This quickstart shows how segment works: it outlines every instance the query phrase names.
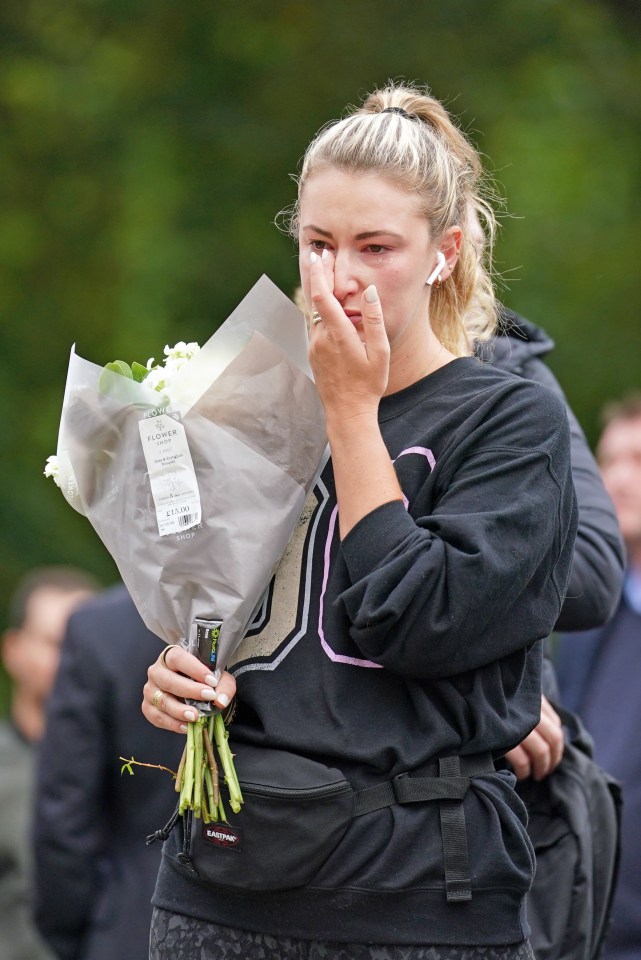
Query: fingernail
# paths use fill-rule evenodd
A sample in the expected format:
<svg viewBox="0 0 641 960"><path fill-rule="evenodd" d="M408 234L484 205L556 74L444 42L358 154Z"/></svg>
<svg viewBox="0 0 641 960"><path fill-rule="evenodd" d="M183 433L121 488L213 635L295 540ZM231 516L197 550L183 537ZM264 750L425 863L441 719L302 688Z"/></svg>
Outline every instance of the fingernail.
<svg viewBox="0 0 641 960"><path fill-rule="evenodd" d="M205 681L213 687L215 687L219 682L221 677L221 673L217 670L214 674L207 674L205 677Z"/></svg>
<svg viewBox="0 0 641 960"><path fill-rule="evenodd" d="M319 259L317 254L313 251L311 251L310 254L310 263L314 263Z"/></svg>
<svg viewBox="0 0 641 960"><path fill-rule="evenodd" d="M377 290L375 285L371 285L364 291L365 300L370 303L376 302L378 298Z"/></svg>
<svg viewBox="0 0 641 960"><path fill-rule="evenodd" d="M196 716L195 712L190 710L186 710L183 715L185 719L192 722L196 720Z"/></svg>
<svg viewBox="0 0 641 960"><path fill-rule="evenodd" d="M181 732L186 733L188 732L188 726L184 724L181 724L180 727Z"/></svg>
<svg viewBox="0 0 641 960"><path fill-rule="evenodd" d="M328 257L328 250L324 248L322 252L321 257L322 260L326 260Z"/></svg>
<svg viewBox="0 0 641 960"><path fill-rule="evenodd" d="M210 687L201 689L201 695L203 699L208 700L212 700L216 697L215 691Z"/></svg>
<svg viewBox="0 0 641 960"><path fill-rule="evenodd" d="M226 694L222 693L216 697L218 703L224 707L228 707L230 700Z"/></svg>

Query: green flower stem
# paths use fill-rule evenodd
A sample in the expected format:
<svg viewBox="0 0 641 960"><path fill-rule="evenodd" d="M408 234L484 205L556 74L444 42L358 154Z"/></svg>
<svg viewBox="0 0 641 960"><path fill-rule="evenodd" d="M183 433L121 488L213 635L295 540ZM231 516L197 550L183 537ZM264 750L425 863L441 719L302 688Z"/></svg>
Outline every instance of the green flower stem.
<svg viewBox="0 0 641 960"><path fill-rule="evenodd" d="M209 812L210 812L210 819L218 820L218 803L215 798L212 776L209 766L206 766L204 775Z"/></svg>
<svg viewBox="0 0 641 960"><path fill-rule="evenodd" d="M176 775L175 784L175 788L176 792L181 793L182 787L185 765L187 754L187 738L185 744Z"/></svg>
<svg viewBox="0 0 641 960"><path fill-rule="evenodd" d="M206 779L206 767L203 766L202 771L201 782L202 786L200 807L201 815L204 823L209 823L212 818L209 811L208 798Z"/></svg>
<svg viewBox="0 0 641 960"><path fill-rule="evenodd" d="M219 819L226 820L225 808L219 785L218 767L213 748L214 741L223 770L225 783L229 791L230 808L236 813L240 811L243 799L228 741L228 734L223 717L219 712L208 717L204 716L188 724L185 748L176 780L176 790L180 792L179 811L182 815L189 808L195 816L207 822Z"/></svg>
<svg viewBox="0 0 641 960"><path fill-rule="evenodd" d="M233 760L233 756L228 743L228 733L221 714L217 713L214 718L214 735L218 752L223 768L226 783L229 790L231 808L237 814L240 810L243 799Z"/></svg>
<svg viewBox="0 0 641 960"><path fill-rule="evenodd" d="M202 802L203 772L203 742L202 733L203 721L201 719L190 725L192 728L192 742L194 781L193 792L193 808L197 815L200 811Z"/></svg>
<svg viewBox="0 0 641 960"><path fill-rule="evenodd" d="M187 741L186 748L187 754L184 768L183 781L180 797L179 811L182 815L188 808L193 809L194 762L194 752L193 748L194 740L193 731L195 724L189 722L187 732Z"/></svg>
<svg viewBox="0 0 641 960"><path fill-rule="evenodd" d="M219 781L218 768L213 751L210 731L212 727L211 723L207 723L207 730L204 725L202 731L203 736L202 738L205 749L205 753L207 764L206 771L209 775L209 780L211 781L212 797L213 801L217 806L219 795Z"/></svg>

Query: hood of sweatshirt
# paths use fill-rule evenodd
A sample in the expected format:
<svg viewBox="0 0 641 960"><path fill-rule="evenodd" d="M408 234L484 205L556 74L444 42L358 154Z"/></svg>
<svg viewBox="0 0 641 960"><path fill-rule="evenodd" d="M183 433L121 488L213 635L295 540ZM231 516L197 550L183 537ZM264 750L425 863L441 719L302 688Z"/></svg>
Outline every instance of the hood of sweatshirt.
<svg viewBox="0 0 641 960"><path fill-rule="evenodd" d="M499 368L522 376L524 366L534 357L543 358L554 349L554 342L545 331L520 315L501 305L499 315L497 334L487 342L477 345L476 356L486 362L490 362Z"/></svg>

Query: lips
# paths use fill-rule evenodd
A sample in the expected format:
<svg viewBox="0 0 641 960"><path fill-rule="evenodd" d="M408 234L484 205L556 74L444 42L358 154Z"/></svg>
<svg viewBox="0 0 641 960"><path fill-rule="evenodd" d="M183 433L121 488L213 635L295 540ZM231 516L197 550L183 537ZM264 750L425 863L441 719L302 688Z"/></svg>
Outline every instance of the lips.
<svg viewBox="0 0 641 960"><path fill-rule="evenodd" d="M343 310L348 319L355 325L359 324L362 320L362 316L359 311L349 310Z"/></svg>

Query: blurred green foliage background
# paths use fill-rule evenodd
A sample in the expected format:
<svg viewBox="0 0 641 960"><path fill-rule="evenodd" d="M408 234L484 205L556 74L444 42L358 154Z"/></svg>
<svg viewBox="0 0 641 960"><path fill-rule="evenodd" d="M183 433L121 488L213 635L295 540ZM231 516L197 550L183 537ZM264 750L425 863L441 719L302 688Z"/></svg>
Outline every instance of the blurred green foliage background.
<svg viewBox="0 0 641 960"><path fill-rule="evenodd" d="M298 281L293 244L272 225L276 213L295 198L291 175L316 128L389 77L424 82L449 106L484 153L509 203L496 257L507 284L504 301L547 329L558 344L550 362L592 442L603 402L641 385L640 297L641 293L641 4L592 0L454 0L444 3L397 0L326 0L322 3L191 0L4 0L0 8L0 394L2 417L0 433L0 597L4 605L19 576L33 565L60 562L84 565L108 584L118 579L115 568L87 521L74 513L42 471L45 458L54 451L69 348L96 362L161 356L164 344L184 339L204 342L263 272L288 293Z"/></svg>

